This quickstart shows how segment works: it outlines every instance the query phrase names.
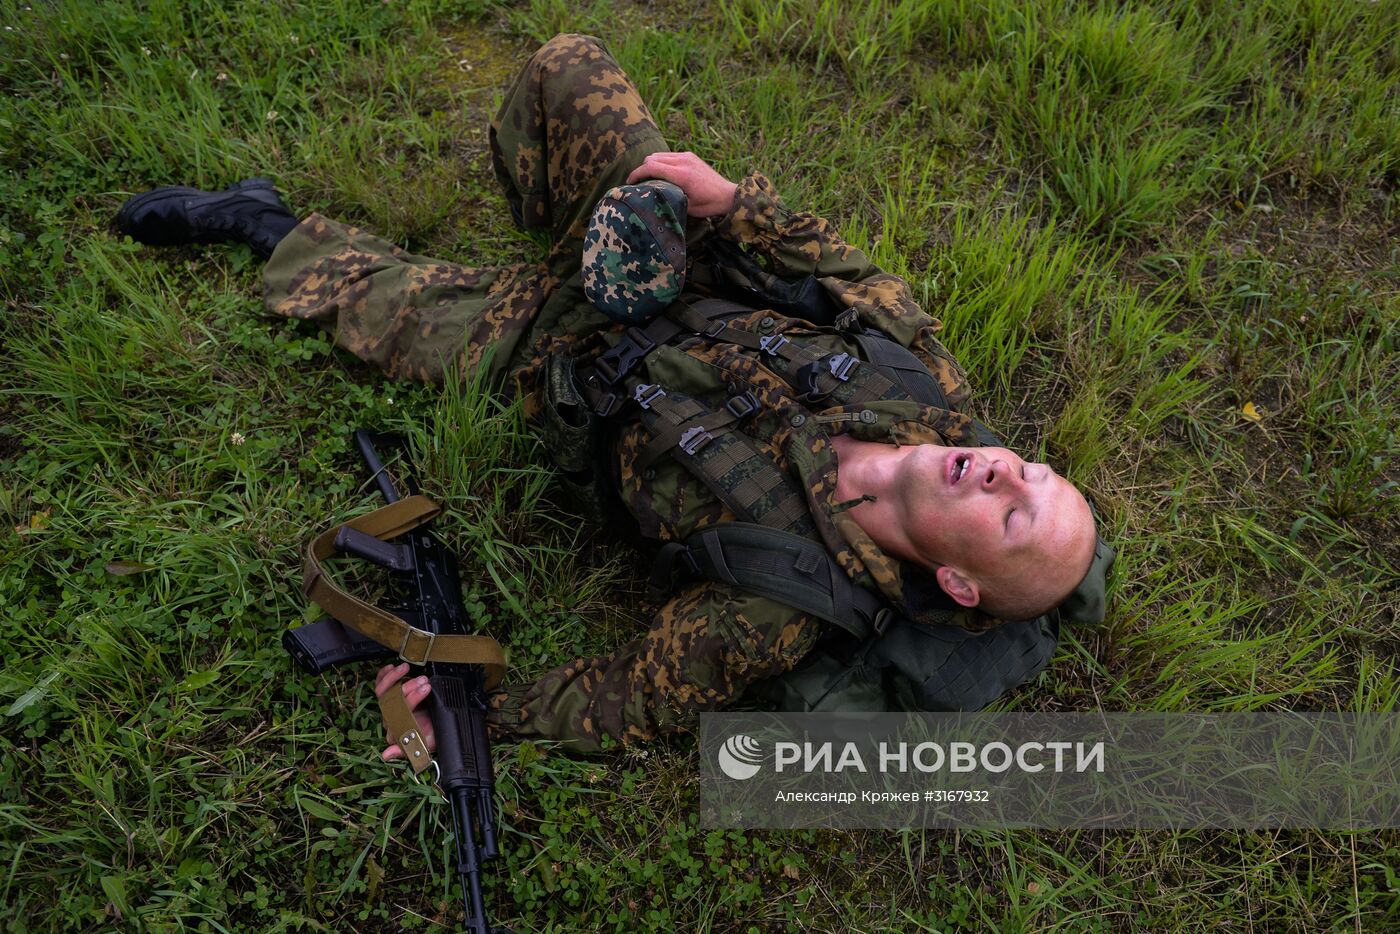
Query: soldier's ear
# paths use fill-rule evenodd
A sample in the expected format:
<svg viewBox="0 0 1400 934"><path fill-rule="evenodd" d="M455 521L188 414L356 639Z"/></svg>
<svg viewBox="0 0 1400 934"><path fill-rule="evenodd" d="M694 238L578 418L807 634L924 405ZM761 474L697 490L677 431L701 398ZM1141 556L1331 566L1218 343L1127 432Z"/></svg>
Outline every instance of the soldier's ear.
<svg viewBox="0 0 1400 934"><path fill-rule="evenodd" d="M935 575L941 589L952 599L960 605L967 607L974 607L978 605L980 598L980 592L976 581L953 567L942 565L936 569Z"/></svg>

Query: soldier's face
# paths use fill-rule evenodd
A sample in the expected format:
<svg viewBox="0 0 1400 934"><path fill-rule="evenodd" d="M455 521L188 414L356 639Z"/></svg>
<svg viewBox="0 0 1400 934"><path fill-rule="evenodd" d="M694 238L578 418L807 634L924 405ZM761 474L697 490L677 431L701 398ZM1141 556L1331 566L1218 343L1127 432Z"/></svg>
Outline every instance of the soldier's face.
<svg viewBox="0 0 1400 934"><path fill-rule="evenodd" d="M903 485L910 541L923 558L952 568L969 577L980 588L1037 588L1052 594L1070 592L1083 575L1095 538L1092 515L1083 494L1046 464L1027 462L1006 448L953 448L922 444L904 462L908 472Z"/></svg>

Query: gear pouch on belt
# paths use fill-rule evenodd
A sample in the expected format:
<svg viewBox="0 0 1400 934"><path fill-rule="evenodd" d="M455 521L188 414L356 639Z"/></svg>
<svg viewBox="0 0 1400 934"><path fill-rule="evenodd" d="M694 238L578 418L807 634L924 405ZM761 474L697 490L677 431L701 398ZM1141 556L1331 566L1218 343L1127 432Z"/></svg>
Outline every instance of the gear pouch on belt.
<svg viewBox="0 0 1400 934"><path fill-rule="evenodd" d="M554 463L559 469L559 482L586 517L594 521L606 520L609 492L599 461L602 430L598 417L578 390L574 358L566 352L552 354L548 363L543 405L535 428Z"/></svg>

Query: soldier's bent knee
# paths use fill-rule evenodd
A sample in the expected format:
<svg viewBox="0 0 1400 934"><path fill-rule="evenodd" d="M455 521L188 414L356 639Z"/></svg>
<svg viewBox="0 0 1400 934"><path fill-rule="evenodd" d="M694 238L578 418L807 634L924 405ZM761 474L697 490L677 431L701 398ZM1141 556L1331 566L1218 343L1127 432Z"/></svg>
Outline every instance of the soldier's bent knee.
<svg viewBox="0 0 1400 934"><path fill-rule="evenodd" d="M561 58L583 55L591 57L609 54L603 42L596 37L584 34L572 33L562 33L556 35L543 44L532 57L532 64L543 64ZM571 64L566 61L562 64Z"/></svg>

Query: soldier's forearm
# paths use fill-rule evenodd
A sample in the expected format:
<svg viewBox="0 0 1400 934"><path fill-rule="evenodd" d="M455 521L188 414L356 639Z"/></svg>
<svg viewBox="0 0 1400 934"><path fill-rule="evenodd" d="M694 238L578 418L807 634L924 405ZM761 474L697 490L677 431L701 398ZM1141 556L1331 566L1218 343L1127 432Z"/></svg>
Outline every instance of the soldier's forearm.
<svg viewBox="0 0 1400 934"><path fill-rule="evenodd" d="M864 253L844 241L827 220L809 212L794 212L784 205L772 183L759 172L751 172L739 181L732 210L716 223L716 232L720 235L755 247L773 262L775 274L790 277L812 275L858 281L881 272Z"/></svg>

